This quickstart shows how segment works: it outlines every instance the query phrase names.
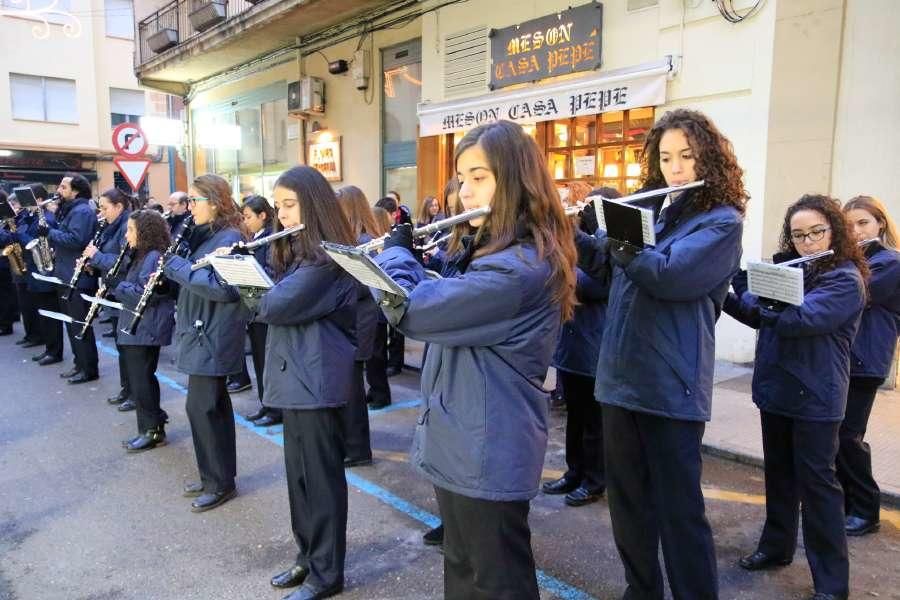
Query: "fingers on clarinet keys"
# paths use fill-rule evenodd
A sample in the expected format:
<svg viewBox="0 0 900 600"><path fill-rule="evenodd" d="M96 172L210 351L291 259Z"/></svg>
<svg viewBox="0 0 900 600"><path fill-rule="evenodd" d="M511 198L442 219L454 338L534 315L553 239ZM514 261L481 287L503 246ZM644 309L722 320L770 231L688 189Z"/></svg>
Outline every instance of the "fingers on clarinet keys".
<svg viewBox="0 0 900 600"><path fill-rule="evenodd" d="M622 268L627 268L634 259L642 250L627 242L610 239L609 246L610 256L613 262Z"/></svg>
<svg viewBox="0 0 900 600"><path fill-rule="evenodd" d="M37 227L37 231L36 232L38 237L46 237L48 234L50 230L49 226L45 225L42 224Z"/></svg>
<svg viewBox="0 0 900 600"><path fill-rule="evenodd" d="M792 561L792 557L780 557L772 556L760 551L757 551L749 555L739 559L739 566L746 570L752 571L773 569L789 565Z"/></svg>
<svg viewBox="0 0 900 600"><path fill-rule="evenodd" d="M273 587L280 588L286 588L295 587L301 585L308 575L308 569L299 565L295 565L290 568L282 572L277 574L271 578L270 583Z"/></svg>
<svg viewBox="0 0 900 600"><path fill-rule="evenodd" d="M385 241L384 246L385 250L392 247L398 247L405 248L412 252L413 248L413 232L412 225L408 223L392 226L389 236Z"/></svg>

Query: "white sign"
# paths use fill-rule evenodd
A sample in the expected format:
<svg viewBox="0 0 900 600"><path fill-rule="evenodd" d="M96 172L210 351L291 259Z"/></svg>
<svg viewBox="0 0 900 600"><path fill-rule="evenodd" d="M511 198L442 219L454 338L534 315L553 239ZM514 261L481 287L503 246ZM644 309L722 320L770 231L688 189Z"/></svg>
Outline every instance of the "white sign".
<svg viewBox="0 0 900 600"><path fill-rule="evenodd" d="M804 296L803 268L758 262L750 262L747 269L748 273L748 288L751 293L758 296L783 302L794 305L802 304Z"/></svg>
<svg viewBox="0 0 900 600"><path fill-rule="evenodd" d="M595 176L596 157L592 155L588 156L578 156L574 157L574 175L576 178L590 176Z"/></svg>
<svg viewBox="0 0 900 600"><path fill-rule="evenodd" d="M140 122L141 128L146 135L149 143L158 146L181 146L184 142L184 126L181 120L150 116L140 117Z"/></svg>
<svg viewBox="0 0 900 600"><path fill-rule="evenodd" d="M120 172L135 192L140 188L148 172L151 161L146 159L134 159L119 157L115 157L114 161Z"/></svg>
<svg viewBox="0 0 900 600"><path fill-rule="evenodd" d="M467 130L482 124L503 120L509 120L522 124L664 104L666 99L666 72L655 72L640 74L630 77L595 76L548 85L531 87L516 91L482 96L475 98L437 104L420 104L418 111L420 122L420 136L429 136Z"/></svg>
<svg viewBox="0 0 900 600"><path fill-rule="evenodd" d="M219 124L207 122L198 124L196 134L197 146L208 148L241 150L241 128L237 125Z"/></svg>

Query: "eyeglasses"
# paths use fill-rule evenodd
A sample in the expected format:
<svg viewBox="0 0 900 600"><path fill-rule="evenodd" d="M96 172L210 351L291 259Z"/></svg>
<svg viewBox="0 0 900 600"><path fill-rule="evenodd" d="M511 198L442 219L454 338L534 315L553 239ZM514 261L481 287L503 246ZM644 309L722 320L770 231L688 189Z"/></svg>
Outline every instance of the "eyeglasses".
<svg viewBox="0 0 900 600"><path fill-rule="evenodd" d="M816 242L822 240L826 232L830 231L830 228L815 229L806 233L792 233L791 237L794 243L799 244L804 243L804 239L810 242Z"/></svg>
<svg viewBox="0 0 900 600"><path fill-rule="evenodd" d="M192 206L196 205L197 202L206 202L209 200L207 197L197 196L192 196L188 197L188 204Z"/></svg>

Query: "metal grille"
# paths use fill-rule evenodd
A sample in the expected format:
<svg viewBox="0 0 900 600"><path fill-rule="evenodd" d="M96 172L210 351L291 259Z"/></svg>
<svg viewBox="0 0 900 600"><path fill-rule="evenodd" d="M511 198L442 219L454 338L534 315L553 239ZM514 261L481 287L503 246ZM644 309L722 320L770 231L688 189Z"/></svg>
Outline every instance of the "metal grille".
<svg viewBox="0 0 900 600"><path fill-rule="evenodd" d="M444 96L448 97L475 92L487 92L489 60L489 46L488 29L485 25L448 35L444 38Z"/></svg>

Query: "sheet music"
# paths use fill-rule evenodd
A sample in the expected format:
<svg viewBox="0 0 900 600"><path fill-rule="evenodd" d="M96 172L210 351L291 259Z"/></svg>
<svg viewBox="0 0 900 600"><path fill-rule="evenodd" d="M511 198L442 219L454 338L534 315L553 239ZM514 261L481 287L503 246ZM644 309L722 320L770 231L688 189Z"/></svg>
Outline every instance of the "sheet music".
<svg viewBox="0 0 900 600"><path fill-rule="evenodd" d="M232 286L268 289L273 287L274 283L254 258L249 255L228 255L224 256L210 256L210 264L224 281Z"/></svg>
<svg viewBox="0 0 900 600"><path fill-rule="evenodd" d="M599 197L594 199L594 206L597 220L598 224L598 230L606 231L607 229L605 218L605 214L603 208L603 203L602 198Z"/></svg>
<svg viewBox="0 0 900 600"><path fill-rule="evenodd" d="M803 269L794 267L758 262L751 262L747 264L748 278L748 288L750 292L758 296L783 302L794 305L802 305L804 296Z"/></svg>
<svg viewBox="0 0 900 600"><path fill-rule="evenodd" d="M635 207L641 211L641 217L642 231L644 246L656 247L655 226L654 214L651 209L639 207Z"/></svg>
<svg viewBox="0 0 900 600"><path fill-rule="evenodd" d="M611 199L603 199L601 203L604 207L603 212L608 219L605 223L607 232L610 238L629 243L637 247L648 247L656 245L654 214L652 210Z"/></svg>
<svg viewBox="0 0 900 600"><path fill-rule="evenodd" d="M0 219L15 219L16 214L12 207L7 200L0 203Z"/></svg>
<svg viewBox="0 0 900 600"><path fill-rule="evenodd" d="M405 289L398 284L366 254L353 248L325 242L321 246L333 260L353 277L366 286L378 289L405 297L409 296Z"/></svg>

